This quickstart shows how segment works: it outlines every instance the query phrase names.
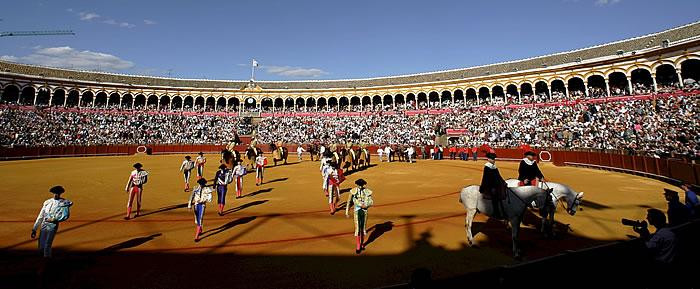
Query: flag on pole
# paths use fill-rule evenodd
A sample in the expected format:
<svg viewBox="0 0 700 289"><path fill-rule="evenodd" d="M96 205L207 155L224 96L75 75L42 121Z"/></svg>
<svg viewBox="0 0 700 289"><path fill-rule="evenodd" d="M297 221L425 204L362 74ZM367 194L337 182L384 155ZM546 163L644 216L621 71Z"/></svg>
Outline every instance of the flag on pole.
<svg viewBox="0 0 700 289"><path fill-rule="evenodd" d="M252 61L252 66L254 67L258 67L259 65L259 64L254 58Z"/></svg>

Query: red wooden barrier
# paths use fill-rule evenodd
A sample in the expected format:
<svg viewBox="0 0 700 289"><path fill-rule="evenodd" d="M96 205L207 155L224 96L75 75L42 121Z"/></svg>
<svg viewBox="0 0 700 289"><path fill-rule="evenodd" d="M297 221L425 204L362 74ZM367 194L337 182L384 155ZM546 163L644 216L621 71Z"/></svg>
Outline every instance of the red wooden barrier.
<svg viewBox="0 0 700 289"><path fill-rule="evenodd" d="M656 159L651 157L644 157L644 159L646 170L644 170L648 173L660 175L659 171L657 166Z"/></svg>

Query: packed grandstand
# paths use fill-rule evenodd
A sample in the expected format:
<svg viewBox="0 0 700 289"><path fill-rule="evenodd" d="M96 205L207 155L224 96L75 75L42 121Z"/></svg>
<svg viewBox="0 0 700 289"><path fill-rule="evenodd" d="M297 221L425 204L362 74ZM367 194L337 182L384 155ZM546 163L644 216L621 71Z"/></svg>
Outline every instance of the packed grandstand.
<svg viewBox="0 0 700 289"><path fill-rule="evenodd" d="M433 146L436 134L449 133L451 146L474 146L485 144L495 147L511 147L523 144L544 148L625 150L630 153L661 157L672 156L696 160L700 153L700 137L697 130L700 88L700 59L698 55L700 23L691 24L657 33L583 49L523 60L477 67L404 76L351 80L267 82L222 81L148 77L50 68L0 61L0 125L0 144L4 146L30 146L146 144L222 144L231 142L237 135L254 135L262 143L282 142L295 144L320 143L396 144L418 146Z"/></svg>

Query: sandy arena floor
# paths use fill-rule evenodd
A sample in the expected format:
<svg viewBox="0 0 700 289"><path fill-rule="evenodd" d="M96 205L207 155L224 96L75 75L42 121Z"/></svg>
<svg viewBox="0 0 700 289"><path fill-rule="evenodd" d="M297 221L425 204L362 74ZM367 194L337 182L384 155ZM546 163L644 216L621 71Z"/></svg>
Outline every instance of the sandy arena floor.
<svg viewBox="0 0 700 289"><path fill-rule="evenodd" d="M353 219L346 219L343 213L329 215L317 163L308 161L270 168L266 172L265 184L256 188L253 174L244 177L245 198L237 199L230 186L225 216L217 216L215 201L208 206L205 218L203 239L195 244L193 215L185 206L189 193L183 192L179 166L183 155L161 156L87 157L0 162L0 173L6 177L1 191L5 204L0 212L0 246L4 256L0 262L0 277L11 282L29 282L20 287L32 286L40 258L36 257L36 241L29 238L30 230L43 201L51 196L47 191L51 185L62 184L67 190L65 197L75 202L70 220L62 224L54 243L55 262L64 264L53 273L62 286L74 288L201 288L206 287L267 288L300 287L367 288L406 282L414 268L426 267L432 270L434 279L512 263L509 231L502 224L478 215L475 226L478 247L466 247L464 225L464 210L458 199L458 192L463 186L480 183L483 162L441 161L422 160L415 164L399 163L382 163L349 175L342 188L350 188L358 177L364 178L374 193L375 206L369 212L369 244L360 257L354 254ZM550 181L561 182L585 193L582 211L571 217L559 206L557 216L559 236L552 240L545 239L534 229L540 218L530 213L521 231L523 251L528 260L629 237L634 232L620 224L620 217L643 219L647 207L666 208L661 192L667 184L642 177L597 170L555 166L545 163L540 166ZM123 191L132 163L143 162L150 175L144 190L142 217L123 221L127 194ZM517 176L517 163L500 161L501 174L507 178ZM205 175L212 179L219 156L211 153ZM345 190L341 200L348 198Z"/></svg>

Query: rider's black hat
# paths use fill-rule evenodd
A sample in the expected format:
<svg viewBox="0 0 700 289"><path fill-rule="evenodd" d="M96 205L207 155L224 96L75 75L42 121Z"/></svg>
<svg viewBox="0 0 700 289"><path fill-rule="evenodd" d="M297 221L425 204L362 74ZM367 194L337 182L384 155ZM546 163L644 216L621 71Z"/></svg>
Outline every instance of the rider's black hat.
<svg viewBox="0 0 700 289"><path fill-rule="evenodd" d="M356 185L361 186L361 187L366 185L368 183L365 180L360 178L361 179L356 180L355 183Z"/></svg>
<svg viewBox="0 0 700 289"><path fill-rule="evenodd" d="M142 164L137 162L138 163L136 163L132 166L137 169L139 169L143 167L143 166Z"/></svg>
<svg viewBox="0 0 700 289"><path fill-rule="evenodd" d="M536 153L532 151L528 151L523 154L527 157L528 156L534 156L532 157L536 156Z"/></svg>
<svg viewBox="0 0 700 289"><path fill-rule="evenodd" d="M670 189L664 188L664 195L678 196L679 193L676 191Z"/></svg>
<svg viewBox="0 0 700 289"><path fill-rule="evenodd" d="M494 159L494 161L497 157L498 156L494 153L487 153L486 156L487 159Z"/></svg>

